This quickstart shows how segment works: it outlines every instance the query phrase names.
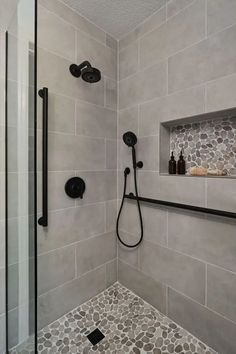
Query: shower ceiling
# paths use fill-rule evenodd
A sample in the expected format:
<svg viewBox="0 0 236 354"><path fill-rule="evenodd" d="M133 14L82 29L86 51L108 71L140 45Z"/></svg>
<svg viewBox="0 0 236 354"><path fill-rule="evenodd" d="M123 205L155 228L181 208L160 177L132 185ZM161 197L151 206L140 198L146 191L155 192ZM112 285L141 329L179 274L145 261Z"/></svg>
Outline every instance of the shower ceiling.
<svg viewBox="0 0 236 354"><path fill-rule="evenodd" d="M62 0L65 3L108 33L117 39L121 38L136 27L147 18L150 16L166 3L169 0Z"/></svg>

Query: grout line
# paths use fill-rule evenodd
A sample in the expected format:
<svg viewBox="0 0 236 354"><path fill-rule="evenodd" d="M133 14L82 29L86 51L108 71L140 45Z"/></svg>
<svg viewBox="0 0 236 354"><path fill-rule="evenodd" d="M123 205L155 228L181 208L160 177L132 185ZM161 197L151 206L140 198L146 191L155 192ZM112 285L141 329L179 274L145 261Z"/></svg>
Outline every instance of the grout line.
<svg viewBox="0 0 236 354"><path fill-rule="evenodd" d="M207 306L207 299L208 285L208 266L206 263L205 270L205 306Z"/></svg>

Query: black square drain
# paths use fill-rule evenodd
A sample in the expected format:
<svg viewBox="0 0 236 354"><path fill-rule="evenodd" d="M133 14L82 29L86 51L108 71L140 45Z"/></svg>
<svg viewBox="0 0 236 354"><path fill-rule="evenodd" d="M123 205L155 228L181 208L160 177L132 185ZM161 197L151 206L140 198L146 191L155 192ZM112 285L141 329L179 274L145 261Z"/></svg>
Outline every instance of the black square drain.
<svg viewBox="0 0 236 354"><path fill-rule="evenodd" d="M101 331L98 328L96 329L87 336L87 337L92 344L93 346L97 344L104 338L105 338L105 337Z"/></svg>

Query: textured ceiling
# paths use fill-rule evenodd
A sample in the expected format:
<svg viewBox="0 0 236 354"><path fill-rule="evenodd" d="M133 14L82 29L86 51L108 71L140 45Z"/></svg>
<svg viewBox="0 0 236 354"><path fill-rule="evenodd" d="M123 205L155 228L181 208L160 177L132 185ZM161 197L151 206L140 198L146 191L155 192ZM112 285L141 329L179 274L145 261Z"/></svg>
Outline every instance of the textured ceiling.
<svg viewBox="0 0 236 354"><path fill-rule="evenodd" d="M118 39L122 38L126 34L132 30L166 3L167 0L62 0L65 3L108 33Z"/></svg>

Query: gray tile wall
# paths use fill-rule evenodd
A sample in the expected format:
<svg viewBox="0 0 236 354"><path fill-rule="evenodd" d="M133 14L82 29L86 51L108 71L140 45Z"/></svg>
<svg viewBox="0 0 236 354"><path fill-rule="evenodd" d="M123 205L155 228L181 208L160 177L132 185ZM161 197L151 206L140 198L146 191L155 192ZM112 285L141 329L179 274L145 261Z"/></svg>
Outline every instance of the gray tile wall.
<svg viewBox="0 0 236 354"><path fill-rule="evenodd" d="M138 173L140 195L157 198L235 211L234 180L225 180L159 176L159 155L158 146L160 122L236 106L236 50L235 39L236 28L235 1L227 0L171 0L146 22L119 42L119 67L118 158L118 174L119 198L123 187L123 169L127 166L131 166L131 153L121 140L123 132L133 130L139 137L137 148L138 158L144 161L144 169ZM118 279L153 305L217 350L220 354L231 354L236 352L235 332L236 328L236 288L236 225L233 221L185 212L179 212L142 204L144 227L144 242L138 249L128 250L118 245L119 253ZM137 210L134 203L126 202L121 220L122 237L128 242L136 242L140 231ZM128 178L129 191L133 191L132 176Z"/></svg>
<svg viewBox="0 0 236 354"><path fill-rule="evenodd" d="M57 0L47 1L39 0L39 32L38 85L48 87L49 91L49 225L47 229L38 228L39 327L41 328L98 293L117 280L117 248L114 230L117 204L117 89L117 42L94 25ZM89 60L93 65L101 70L102 79L99 83L91 85L73 77L68 70L71 63L79 63L84 60ZM83 200L73 200L67 197L64 191L65 182L72 176L81 176L86 181L86 190ZM42 102L38 100L39 140L41 140L41 110ZM42 188L39 188L39 213L41 209L40 197ZM41 167L39 163L39 183L41 179ZM39 157L42 150L39 146Z"/></svg>

